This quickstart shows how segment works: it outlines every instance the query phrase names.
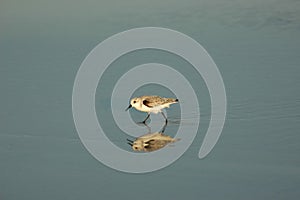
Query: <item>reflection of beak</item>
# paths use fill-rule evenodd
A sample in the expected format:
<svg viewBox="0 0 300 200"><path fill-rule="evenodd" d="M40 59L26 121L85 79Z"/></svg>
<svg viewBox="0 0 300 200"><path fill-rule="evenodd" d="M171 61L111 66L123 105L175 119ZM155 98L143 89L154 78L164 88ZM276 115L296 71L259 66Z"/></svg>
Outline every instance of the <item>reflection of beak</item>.
<svg viewBox="0 0 300 200"><path fill-rule="evenodd" d="M126 111L132 107L131 103L128 107L129 108L125 108L127 109L124 111Z"/></svg>
<svg viewBox="0 0 300 200"><path fill-rule="evenodd" d="M133 146L133 141L128 139L126 140L128 141L127 144L130 144L128 145Z"/></svg>

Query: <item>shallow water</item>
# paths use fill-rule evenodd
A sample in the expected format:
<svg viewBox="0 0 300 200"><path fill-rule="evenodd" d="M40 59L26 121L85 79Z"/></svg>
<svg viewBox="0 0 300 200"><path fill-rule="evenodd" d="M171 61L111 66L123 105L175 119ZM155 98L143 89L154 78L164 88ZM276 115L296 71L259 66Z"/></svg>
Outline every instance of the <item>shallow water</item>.
<svg viewBox="0 0 300 200"><path fill-rule="evenodd" d="M171 1L138 2L134 1L119 1L117 7L115 3L91 2L43 2L32 0L25 3L12 1L1 3L0 10L0 89L1 93L0 160L0 199L122 199L130 199L137 197L148 199L298 199L300 195L300 144L300 97L299 93L300 83L300 49L299 2L290 0L282 2L274 0L258 1L192 1L175 3ZM210 120L210 103L208 91L202 79L190 70L185 71L189 64L173 55L165 52L148 50L134 52L117 59L106 72L97 89L96 98L96 108L99 122L112 133L107 136L117 145L130 151L125 139L131 136L122 133L116 126L111 114L109 94L119 77L133 66L144 63L155 62L172 66L188 77L192 84L198 84L196 91L200 107L200 127L196 138L184 155L173 164L156 172L144 174L129 174L116 171L105 166L91 156L81 143L75 128L72 115L72 92L75 76L84 58L97 44L112 35L131 28L145 26L154 26L170 28L185 33L202 44L215 61L222 75L226 89L228 105L225 126L219 141L213 150L205 159L198 160L198 152ZM164 133L172 135L177 131L179 119L187 128L194 123L197 113L191 113L183 119L180 119L180 104L189 103L181 101L179 105L172 105L168 112L171 122ZM160 95L174 96L166 89L153 84L135 91L138 96L146 91ZM146 114L131 110L130 114L135 121L145 118ZM148 133L146 127L139 127L142 134ZM124 102L124 109L128 106L128 102ZM129 123L128 128L136 128Z"/></svg>

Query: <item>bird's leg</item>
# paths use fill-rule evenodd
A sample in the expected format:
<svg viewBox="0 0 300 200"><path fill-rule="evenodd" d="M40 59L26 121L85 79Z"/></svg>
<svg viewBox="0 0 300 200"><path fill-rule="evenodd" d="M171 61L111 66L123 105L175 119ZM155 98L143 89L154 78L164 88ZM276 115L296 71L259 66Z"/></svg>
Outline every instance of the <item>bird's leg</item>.
<svg viewBox="0 0 300 200"><path fill-rule="evenodd" d="M168 122L168 121L164 113L162 111L161 113L162 115L165 119L165 124L169 123Z"/></svg>
<svg viewBox="0 0 300 200"><path fill-rule="evenodd" d="M165 129L166 129L167 123L165 123L161 131L161 133L164 133Z"/></svg>
<svg viewBox="0 0 300 200"><path fill-rule="evenodd" d="M144 121L141 122L145 124L146 124L147 119L150 117L150 113L148 113L148 114Z"/></svg>

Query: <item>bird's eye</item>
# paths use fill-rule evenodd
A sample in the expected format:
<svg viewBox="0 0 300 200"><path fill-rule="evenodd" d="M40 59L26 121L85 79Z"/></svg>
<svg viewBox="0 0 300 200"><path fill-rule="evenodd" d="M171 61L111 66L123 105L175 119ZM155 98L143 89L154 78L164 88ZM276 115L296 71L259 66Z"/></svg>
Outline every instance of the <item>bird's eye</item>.
<svg viewBox="0 0 300 200"><path fill-rule="evenodd" d="M134 105L136 102L137 101L133 101Z"/></svg>

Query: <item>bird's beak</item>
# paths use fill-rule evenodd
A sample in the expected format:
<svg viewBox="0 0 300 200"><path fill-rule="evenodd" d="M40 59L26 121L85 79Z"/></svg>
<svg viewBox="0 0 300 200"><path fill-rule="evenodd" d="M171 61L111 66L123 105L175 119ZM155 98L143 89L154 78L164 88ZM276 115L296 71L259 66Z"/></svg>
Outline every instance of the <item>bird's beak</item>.
<svg viewBox="0 0 300 200"><path fill-rule="evenodd" d="M132 107L131 103L128 107L129 108L125 108L127 109L124 111L126 111Z"/></svg>

